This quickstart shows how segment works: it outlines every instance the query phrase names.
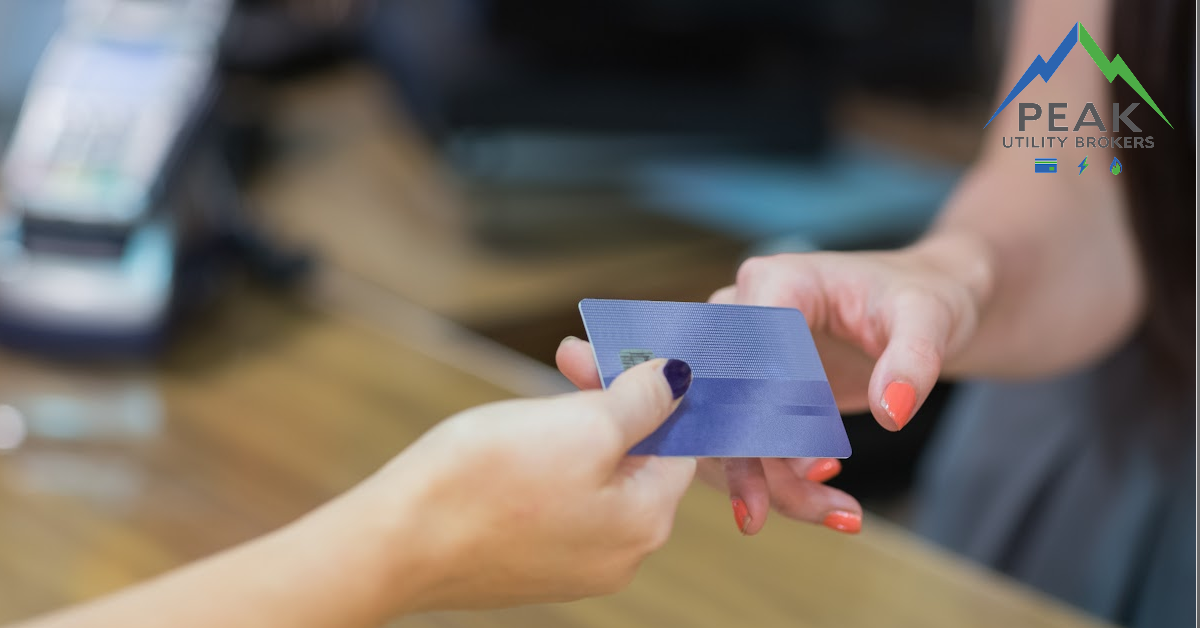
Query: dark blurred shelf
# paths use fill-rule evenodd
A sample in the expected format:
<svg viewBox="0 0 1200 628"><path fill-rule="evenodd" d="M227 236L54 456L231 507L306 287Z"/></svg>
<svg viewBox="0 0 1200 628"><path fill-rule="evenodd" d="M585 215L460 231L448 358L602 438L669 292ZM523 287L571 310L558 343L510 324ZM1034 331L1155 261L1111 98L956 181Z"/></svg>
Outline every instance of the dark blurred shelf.
<svg viewBox="0 0 1200 628"><path fill-rule="evenodd" d="M283 154L261 174L251 191L273 232L287 240L304 242L319 252L323 260L429 310L478 331L503 330L558 316L578 317L575 304L584 297L703 300L716 289L732 281L744 243L659 218L604 206L605 197L575 198L555 212L553 195L487 197L489 212L482 211L465 187L459 186L416 132L396 118L395 104L381 78L365 70L349 69L284 89L275 123L297 148Z"/></svg>

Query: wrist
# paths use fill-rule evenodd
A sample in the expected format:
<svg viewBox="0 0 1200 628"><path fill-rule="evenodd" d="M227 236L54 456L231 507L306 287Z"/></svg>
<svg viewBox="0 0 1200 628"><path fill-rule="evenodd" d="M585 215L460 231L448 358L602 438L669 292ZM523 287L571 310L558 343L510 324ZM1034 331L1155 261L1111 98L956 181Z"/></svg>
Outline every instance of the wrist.
<svg viewBox="0 0 1200 628"><path fill-rule="evenodd" d="M344 623L348 626L373 626L421 608L433 580L430 561L424 560L425 548L410 517L416 509L395 507L396 495L374 496L369 486L359 486L277 533L277 542L291 549L290 571L305 573L310 582L303 588L337 608L340 616L354 619ZM382 504L380 498L389 500Z"/></svg>

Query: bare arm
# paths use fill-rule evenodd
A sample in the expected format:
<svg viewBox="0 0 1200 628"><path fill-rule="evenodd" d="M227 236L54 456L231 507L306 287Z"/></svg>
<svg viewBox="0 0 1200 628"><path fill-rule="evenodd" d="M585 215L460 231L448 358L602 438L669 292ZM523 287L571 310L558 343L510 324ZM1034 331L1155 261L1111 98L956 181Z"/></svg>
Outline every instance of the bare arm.
<svg viewBox="0 0 1200 628"><path fill-rule="evenodd" d="M1111 149L1075 148L1073 139L1044 155L1035 149L1003 148L1002 136L1071 136L1047 130L1048 102L1066 102L1067 119L1056 122L1071 128L1086 102L1093 102L1111 128L1111 87L1092 61L1077 45L1048 83L1036 78L988 127L983 158L946 208L933 231L919 247L957 269L984 268L989 285L975 335L945 364L945 371L955 375L1036 376L1078 366L1105 353L1129 333L1141 315L1144 299L1140 264L1125 213L1127 207L1119 179L1106 171L1115 153ZM1037 55L1048 58L1076 20L1083 24L1102 47L1112 40L1110 1L1077 0L1054 2L1019 1L1015 6L1011 43L997 105ZM1018 131L1018 102L1040 103L1043 117ZM1032 173L1032 158L1058 156L1062 172L1039 177ZM1075 166L1087 156L1090 171L1080 175ZM1116 55L1109 44L1106 54Z"/></svg>
<svg viewBox="0 0 1200 628"><path fill-rule="evenodd" d="M419 568L408 570L415 578L397 581L386 577L381 553L353 539L372 537L361 521L349 521L343 514L356 509L335 504L279 531L119 593L24 624L16 628L71 628L85 626L120 626L128 628L159 626L295 626L311 628L369 626L381 624L390 613L402 611L413 593ZM385 581L395 590L382 591Z"/></svg>
<svg viewBox="0 0 1200 628"><path fill-rule="evenodd" d="M629 582L646 556L667 542L676 509L695 472L694 459L630 457L625 452L659 426L674 411L691 382L691 369L682 361L661 359L643 363L622 374L608 390L496 403L468 410L439 424L364 483L297 522L263 538L111 596L31 622L25 628L140 627L212 627L365 628L406 613L439 609L488 608L563 601L614 592Z"/></svg>

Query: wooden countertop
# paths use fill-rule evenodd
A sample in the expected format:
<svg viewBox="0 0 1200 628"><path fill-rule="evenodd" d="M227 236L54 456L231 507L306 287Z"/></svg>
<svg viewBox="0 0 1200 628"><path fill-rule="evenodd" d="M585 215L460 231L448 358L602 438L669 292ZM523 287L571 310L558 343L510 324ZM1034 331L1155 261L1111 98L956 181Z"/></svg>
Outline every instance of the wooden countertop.
<svg viewBox="0 0 1200 628"><path fill-rule="evenodd" d="M29 432L21 445L0 455L0 621L16 619L116 589L281 525L363 478L436 421L466 407L511 396L564 390L567 384L550 369L483 340L357 280L325 276L310 299L298 303L245 294L208 315L155 367L68 367L0 352L0 412L18 417ZM1080 628L1094 624L1076 612L940 552L870 515L861 536L852 537L775 518L760 537L743 538L734 530L724 495L697 485L683 502L672 542L649 561L630 590L607 599L486 613L442 613L408 618L401 626L578 626L909 626L929 628L1036 626Z"/></svg>

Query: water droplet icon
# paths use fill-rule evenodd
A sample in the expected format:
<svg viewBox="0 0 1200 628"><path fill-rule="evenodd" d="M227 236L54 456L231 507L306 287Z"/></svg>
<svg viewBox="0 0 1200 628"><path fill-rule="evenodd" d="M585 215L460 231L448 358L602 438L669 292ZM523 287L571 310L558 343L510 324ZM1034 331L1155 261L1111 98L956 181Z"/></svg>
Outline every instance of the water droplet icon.
<svg viewBox="0 0 1200 628"><path fill-rule="evenodd" d="M1122 164L1115 156L1110 166L1110 170L1113 175L1119 175L1122 170Z"/></svg>

